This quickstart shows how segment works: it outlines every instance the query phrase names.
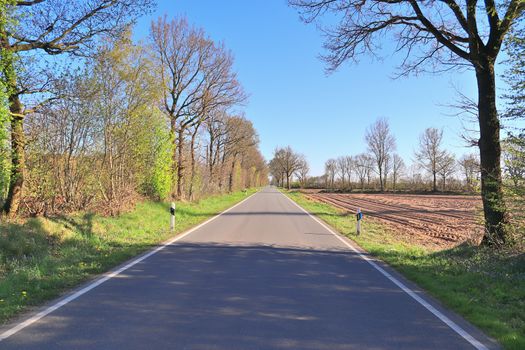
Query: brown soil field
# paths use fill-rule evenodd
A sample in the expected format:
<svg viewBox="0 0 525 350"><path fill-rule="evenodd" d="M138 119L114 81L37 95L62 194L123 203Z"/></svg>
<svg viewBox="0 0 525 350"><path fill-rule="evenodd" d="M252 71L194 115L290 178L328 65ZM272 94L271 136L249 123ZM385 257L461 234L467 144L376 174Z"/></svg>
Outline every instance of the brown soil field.
<svg viewBox="0 0 525 350"><path fill-rule="evenodd" d="M405 240L436 249L442 249L452 247L467 241L479 243L483 233L483 228L481 224L481 198L476 196L446 195L383 194L349 194L327 193L317 193L313 192L304 193L311 199L330 204L355 214L359 207L364 214L364 225L368 217L381 221L390 227Z"/></svg>

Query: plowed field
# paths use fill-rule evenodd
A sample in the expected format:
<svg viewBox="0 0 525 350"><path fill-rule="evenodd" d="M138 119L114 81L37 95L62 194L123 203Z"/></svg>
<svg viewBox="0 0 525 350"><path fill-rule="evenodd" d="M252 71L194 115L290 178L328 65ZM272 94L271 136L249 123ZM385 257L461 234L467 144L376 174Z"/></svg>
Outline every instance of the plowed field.
<svg viewBox="0 0 525 350"><path fill-rule="evenodd" d="M481 198L472 196L428 195L394 194L347 194L325 193L307 193L306 195L312 199L330 204L348 211L354 214L359 207L364 215L365 220L369 217L380 221L392 227L395 232L425 245L437 248L454 246L468 240L477 242L481 239L483 230L480 222Z"/></svg>

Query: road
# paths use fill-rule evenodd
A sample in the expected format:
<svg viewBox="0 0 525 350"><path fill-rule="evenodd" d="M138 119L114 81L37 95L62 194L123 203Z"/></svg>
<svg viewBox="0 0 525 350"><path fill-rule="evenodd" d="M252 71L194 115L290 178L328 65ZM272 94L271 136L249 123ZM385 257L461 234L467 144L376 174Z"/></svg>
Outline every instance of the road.
<svg viewBox="0 0 525 350"><path fill-rule="evenodd" d="M268 187L218 217L97 286L77 297L66 299L64 305L38 320L32 319L22 328L0 342L0 349L228 349L455 349L494 348L495 344L460 318L445 310L390 269L379 263L387 277L350 247L345 239L336 236L275 189ZM451 328L462 330L471 343ZM435 316L436 312L444 317L451 327ZM403 290L391 280L398 282L408 290ZM408 294L420 299L427 308Z"/></svg>

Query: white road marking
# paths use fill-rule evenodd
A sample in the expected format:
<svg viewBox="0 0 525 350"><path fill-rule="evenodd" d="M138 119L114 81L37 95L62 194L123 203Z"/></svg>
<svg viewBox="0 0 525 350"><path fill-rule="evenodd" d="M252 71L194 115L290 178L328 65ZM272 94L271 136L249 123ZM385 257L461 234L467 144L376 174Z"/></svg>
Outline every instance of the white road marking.
<svg viewBox="0 0 525 350"><path fill-rule="evenodd" d="M290 198L281 192L279 192L301 210L327 230L327 231L331 233L344 244L351 249L363 259L366 261L378 271L411 297L424 307L458 334L466 340L478 350L488 350L488 348L482 343L476 339L461 327L438 310L397 279L390 274L351 244L337 233L316 217L311 214Z"/></svg>
<svg viewBox="0 0 525 350"><path fill-rule="evenodd" d="M44 317L86 293L119 274L144 260L177 241L183 238L226 213L245 202L259 192L256 192L243 200L215 216L179 235L166 241L156 248L144 254L133 260L124 266L115 270L111 270L103 275L103 276L85 287L77 291L26 320L16 325L0 334L0 342L15 334L21 330L29 326Z"/></svg>

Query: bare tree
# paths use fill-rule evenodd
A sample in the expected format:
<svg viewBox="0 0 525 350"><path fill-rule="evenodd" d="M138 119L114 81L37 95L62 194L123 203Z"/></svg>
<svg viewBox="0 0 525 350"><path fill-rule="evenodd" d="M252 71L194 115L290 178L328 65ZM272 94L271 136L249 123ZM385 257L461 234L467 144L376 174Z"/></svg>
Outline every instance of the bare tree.
<svg viewBox="0 0 525 350"><path fill-rule="evenodd" d="M367 154L362 153L354 157L355 163L355 170L359 181L361 186L361 190L365 190L364 189L365 182L367 178L367 173L369 169L369 164L368 160L369 158Z"/></svg>
<svg viewBox="0 0 525 350"><path fill-rule="evenodd" d="M347 170L348 164L345 156L341 156L336 159L336 170L340 178L341 182L341 188L345 188L346 182L346 177L348 173L348 168Z"/></svg>
<svg viewBox="0 0 525 350"><path fill-rule="evenodd" d="M443 131L435 128L428 128L419 136L419 148L415 154L416 159L419 164L433 176L433 191L437 192L437 176L441 159L445 155L445 151L441 149L441 145L443 136Z"/></svg>
<svg viewBox="0 0 525 350"><path fill-rule="evenodd" d="M396 191L396 185L399 179L402 175L405 170L405 165L403 160L396 152L392 157L392 174L393 186L393 190Z"/></svg>
<svg viewBox="0 0 525 350"><path fill-rule="evenodd" d="M525 2L521 0L484 1L481 5L478 0L471 0L461 3L456 0L436 1L392 0L290 0L290 3L300 9L304 20L310 23L328 11L337 16L340 20L334 29L326 29L327 37L325 47L329 54L325 56L330 70L334 70L347 60L354 60L363 53L375 53L379 46L374 43L387 32L393 33L398 43L395 51L405 51L406 55L403 61L401 74L424 71L428 67L435 72L457 68L470 67L475 70L478 90L478 118L480 133L478 144L480 149L482 194L485 218L486 234L483 240L483 244L503 244L506 240L506 225L508 221L502 190L500 128L500 122L496 106L496 90L494 66L504 40L509 30L525 10ZM480 11L485 16L478 16Z"/></svg>
<svg viewBox="0 0 525 350"><path fill-rule="evenodd" d="M306 187L308 180L308 176L310 169L305 157L301 155L300 154L300 158L299 162L298 167L295 173L297 177L299 180L301 187Z"/></svg>
<svg viewBox="0 0 525 350"><path fill-rule="evenodd" d="M346 169L346 173L348 181L348 186L351 191L352 188L352 174L354 167L354 160L352 156L344 156L345 167Z"/></svg>
<svg viewBox="0 0 525 350"><path fill-rule="evenodd" d="M389 170L384 166L388 166L388 159L390 156L390 152L394 151L396 147L395 138L391 135L388 121L384 118L380 118L367 129L365 136L369 151L373 154L375 160L376 170L379 176L380 186L380 190L384 192L385 186L385 170Z"/></svg>
<svg viewBox="0 0 525 350"><path fill-rule="evenodd" d="M350 156L341 156L336 159L337 165L337 172L341 181L341 188L346 188L347 186L347 182L348 180L348 185L351 189L351 176L353 168L353 158Z"/></svg>
<svg viewBox="0 0 525 350"><path fill-rule="evenodd" d="M151 37L156 54L155 58L158 64L159 74L164 90L163 106L170 119L172 133L176 136L175 141L177 146L174 154L177 176L177 197L181 199L184 195L184 150L186 130L196 124L200 124L211 115L213 109L226 108L244 100L245 96L232 70L233 58L230 52L226 51L223 45L217 45L210 39L206 37L203 31L190 26L184 18L168 21L164 16L151 24Z"/></svg>
<svg viewBox="0 0 525 350"><path fill-rule="evenodd" d="M465 182L468 190L472 191L474 187L475 182L479 177L480 167L479 160L477 156L473 154L469 154L467 155L463 155L461 159L457 162L462 171L465 178Z"/></svg>
<svg viewBox="0 0 525 350"><path fill-rule="evenodd" d="M450 176L455 172L456 168L456 164L455 157L447 152L446 151L440 159L438 166L438 171L441 177L442 181L442 192L446 191L446 181L449 176Z"/></svg>
<svg viewBox="0 0 525 350"><path fill-rule="evenodd" d="M337 171L337 161L334 159L330 159L325 162L325 172L327 184L327 188L328 187L333 190L335 187L335 179Z"/></svg>
<svg viewBox="0 0 525 350"><path fill-rule="evenodd" d="M79 55L87 55L94 44L101 35L118 34L132 21L150 8L151 0L95 0L87 2L79 0L65 1L11 1L2 10L2 17L7 13L15 19L15 26L7 26L4 20L0 21L0 47L2 66L2 80L7 89L11 119L11 137L12 167L8 196L3 209L11 217L17 213L22 195L25 170L25 159L24 148L26 144L24 132L24 118L27 113L36 111L44 102L39 103L34 107L24 109L22 99L23 95L46 92L44 87L31 91L21 87L17 74L17 57L25 57L38 50L49 55L68 53Z"/></svg>
<svg viewBox="0 0 525 350"><path fill-rule="evenodd" d="M241 157L249 148L256 146L259 142L258 136L253 126L252 122L241 116L232 116L226 119L226 123L227 133L225 139L222 161L223 167L227 159L230 163L230 169L228 173L228 191L231 192L233 191L234 176L235 168Z"/></svg>
<svg viewBox="0 0 525 350"><path fill-rule="evenodd" d="M296 152L289 146L282 148L277 148L274 152L273 165L276 169L276 172L281 174L286 180L286 186L289 190L291 187L290 180L294 173L296 173L300 166L305 165L302 162L304 157Z"/></svg>

